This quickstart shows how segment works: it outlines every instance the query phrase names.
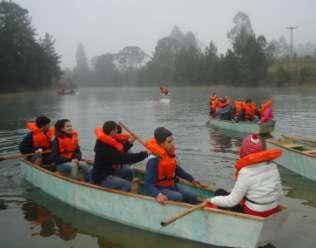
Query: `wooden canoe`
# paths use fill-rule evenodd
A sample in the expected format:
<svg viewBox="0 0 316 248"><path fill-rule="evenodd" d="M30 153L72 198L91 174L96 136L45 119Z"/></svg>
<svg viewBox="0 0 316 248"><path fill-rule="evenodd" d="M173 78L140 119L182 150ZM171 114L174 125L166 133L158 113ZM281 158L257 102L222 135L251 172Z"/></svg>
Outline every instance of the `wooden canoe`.
<svg viewBox="0 0 316 248"><path fill-rule="evenodd" d="M267 218L263 218L224 210L205 208L180 219L173 223L165 227L160 226L161 221L193 206L185 203L169 201L164 206L157 203L154 198L137 193L130 193L104 188L91 184L72 179L44 169L25 160L21 160L21 165L22 173L26 180L52 196L76 208L90 213L97 216L134 227L162 234L218 246L235 247L243 247L247 248L260 246L272 241L275 235L287 217L288 212L286 207L282 206L279 212ZM210 189L205 189L197 188L189 184L185 185L196 191L200 197L211 197L215 193ZM142 192L143 188L142 184L140 184L137 191ZM142 171L137 169L136 174L141 175Z"/></svg>
<svg viewBox="0 0 316 248"><path fill-rule="evenodd" d="M275 160L276 163L296 173L312 180L316 181L316 142L309 139L305 139L301 137L282 136L278 139L268 139L266 140L268 148L276 148L274 147L282 148L283 154L279 159Z"/></svg>
<svg viewBox="0 0 316 248"><path fill-rule="evenodd" d="M212 127L228 130L243 133L249 133L268 134L272 132L273 132L275 125L275 121L271 121L266 123L258 124L253 122L247 121L240 121L238 122L225 120L221 120L217 118L209 117L209 122Z"/></svg>

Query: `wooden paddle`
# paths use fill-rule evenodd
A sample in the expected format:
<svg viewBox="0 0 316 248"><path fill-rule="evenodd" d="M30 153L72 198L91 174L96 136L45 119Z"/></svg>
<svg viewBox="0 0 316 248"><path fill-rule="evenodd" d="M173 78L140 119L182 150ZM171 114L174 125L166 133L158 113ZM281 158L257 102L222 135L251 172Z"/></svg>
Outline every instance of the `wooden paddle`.
<svg viewBox="0 0 316 248"><path fill-rule="evenodd" d="M134 138L138 141L147 149L145 145L145 142L138 136L134 133L125 125L121 122L119 122L119 125L128 132L131 136L136 137Z"/></svg>
<svg viewBox="0 0 316 248"><path fill-rule="evenodd" d="M174 216L167 219L163 221L161 221L161 226L165 227L166 226L185 216L193 212L204 208L207 204L207 203L205 200L204 202L200 204L186 210L177 214Z"/></svg>
<svg viewBox="0 0 316 248"><path fill-rule="evenodd" d="M17 154L9 156L0 156L0 161L6 160L17 159L23 158L25 157L32 156L38 153L28 153L26 154ZM48 151L44 151L40 154L44 154L51 153L51 150L46 150Z"/></svg>

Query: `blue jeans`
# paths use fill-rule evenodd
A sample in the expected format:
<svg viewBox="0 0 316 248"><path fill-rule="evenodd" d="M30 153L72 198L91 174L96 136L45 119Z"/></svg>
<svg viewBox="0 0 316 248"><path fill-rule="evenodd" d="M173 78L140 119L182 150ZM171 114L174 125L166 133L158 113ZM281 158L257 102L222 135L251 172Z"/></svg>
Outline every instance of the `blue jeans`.
<svg viewBox="0 0 316 248"><path fill-rule="evenodd" d="M88 165L84 162L79 162L78 166L73 163L69 162L67 162L65 163L57 164L56 167L57 170L61 172L69 174L71 178L77 178L78 174L78 169L82 170L84 175L85 180L87 181L89 180L89 176L90 166Z"/></svg>
<svg viewBox="0 0 316 248"><path fill-rule="evenodd" d="M98 184L103 187L107 187L108 188L121 190L126 192L130 192L131 190L132 185L131 181L133 180L133 171L129 168L120 168L122 169L117 169L113 174L108 176Z"/></svg>
<svg viewBox="0 0 316 248"><path fill-rule="evenodd" d="M161 188L159 189L161 193L167 196L169 200L177 201L182 202L186 202L192 204L198 203L197 202L197 195L192 191L177 183L175 187L165 188Z"/></svg>

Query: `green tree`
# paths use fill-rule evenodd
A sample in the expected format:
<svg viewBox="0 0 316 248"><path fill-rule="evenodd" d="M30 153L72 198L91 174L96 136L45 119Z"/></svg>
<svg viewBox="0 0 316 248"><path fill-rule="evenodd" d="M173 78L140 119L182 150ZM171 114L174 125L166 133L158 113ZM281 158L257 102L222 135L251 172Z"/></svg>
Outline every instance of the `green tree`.
<svg viewBox="0 0 316 248"><path fill-rule="evenodd" d="M87 83L88 80L89 82L90 74L90 70L84 46L82 43L79 43L76 52L76 65L74 69L74 79L81 83L82 84Z"/></svg>

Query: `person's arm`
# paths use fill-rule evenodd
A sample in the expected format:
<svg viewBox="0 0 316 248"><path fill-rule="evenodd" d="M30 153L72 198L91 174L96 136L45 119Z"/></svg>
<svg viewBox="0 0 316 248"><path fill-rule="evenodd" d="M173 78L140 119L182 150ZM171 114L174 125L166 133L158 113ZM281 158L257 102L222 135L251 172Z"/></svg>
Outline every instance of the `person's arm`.
<svg viewBox="0 0 316 248"><path fill-rule="evenodd" d="M238 178L230 194L226 196L217 196L210 199L209 200L211 203L216 205L220 207L233 207L240 203L240 202L246 195L249 188L249 182L248 177L244 172L242 169L239 174Z"/></svg>
<svg viewBox="0 0 316 248"><path fill-rule="evenodd" d="M193 182L194 180L193 176L187 172L178 165L177 164L176 171L176 176L177 176L186 180L190 182Z"/></svg>
<svg viewBox="0 0 316 248"><path fill-rule="evenodd" d="M146 169L146 173L144 185L146 190L151 196L156 197L160 192L160 191L156 186L157 173L158 169L159 158L154 156L151 156L147 163Z"/></svg>
<svg viewBox="0 0 316 248"><path fill-rule="evenodd" d="M108 153L109 157L107 158L114 164L132 164L137 163L143 160L148 157L148 153L146 151L142 151L138 153L122 153L115 151Z"/></svg>
<svg viewBox="0 0 316 248"><path fill-rule="evenodd" d="M71 160L69 159L68 159L59 154L59 143L57 138L55 138L52 143L52 150L51 157L51 161L57 164L64 163L64 162L68 162Z"/></svg>
<svg viewBox="0 0 316 248"><path fill-rule="evenodd" d="M82 155L81 151L80 146L78 146L74 154L74 159L78 159L80 161L82 157Z"/></svg>
<svg viewBox="0 0 316 248"><path fill-rule="evenodd" d="M33 136L31 132L27 134L23 139L19 146L19 149L22 154L33 153L35 152L35 150L33 146Z"/></svg>

